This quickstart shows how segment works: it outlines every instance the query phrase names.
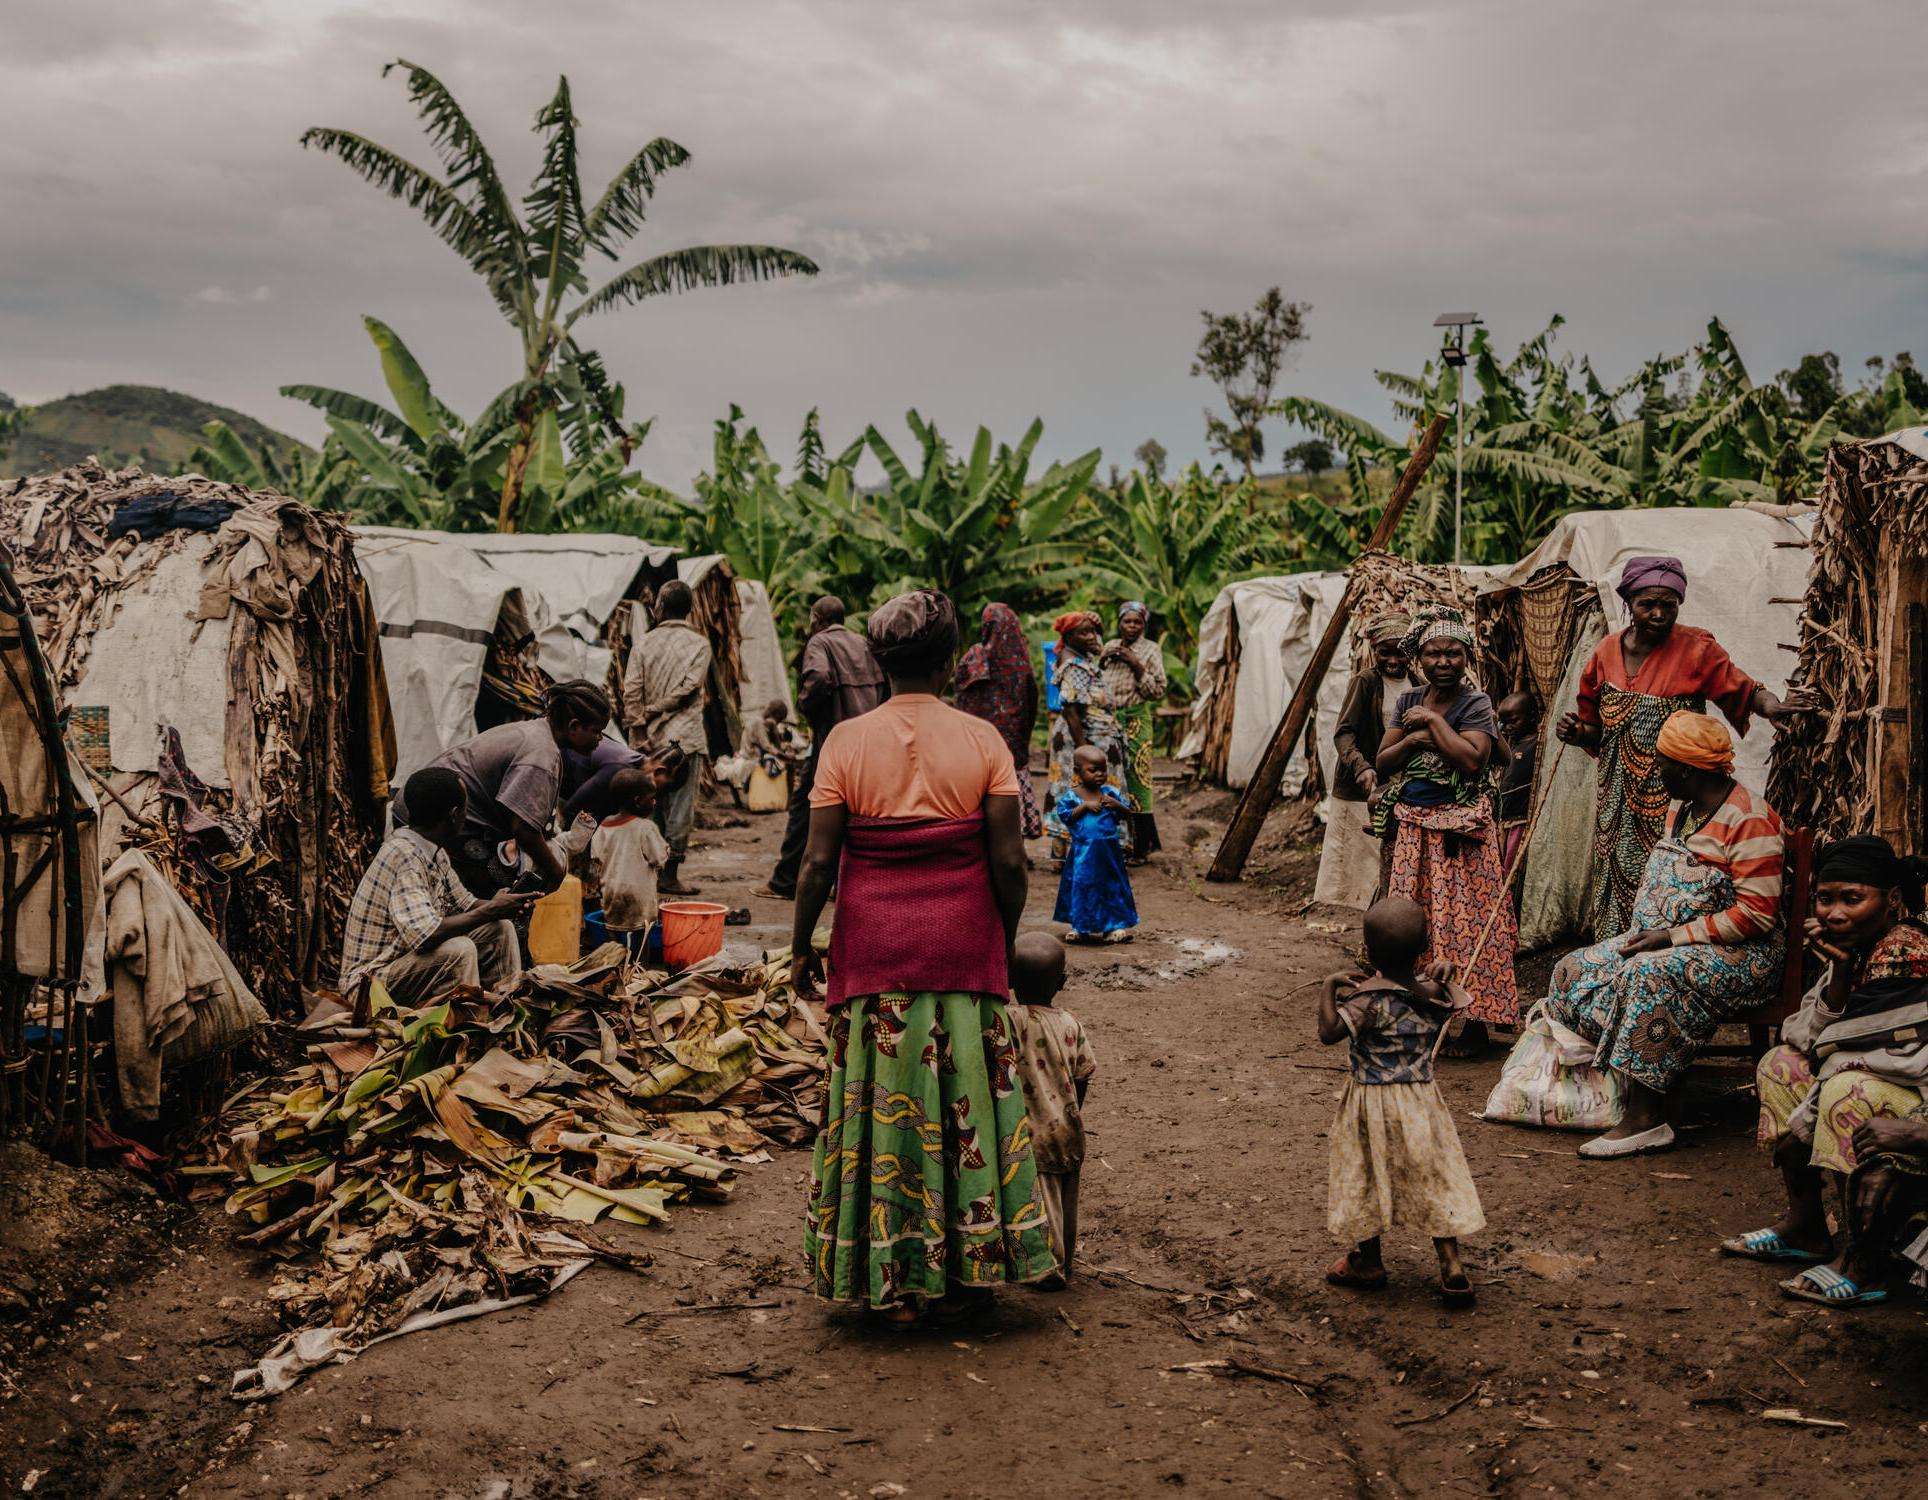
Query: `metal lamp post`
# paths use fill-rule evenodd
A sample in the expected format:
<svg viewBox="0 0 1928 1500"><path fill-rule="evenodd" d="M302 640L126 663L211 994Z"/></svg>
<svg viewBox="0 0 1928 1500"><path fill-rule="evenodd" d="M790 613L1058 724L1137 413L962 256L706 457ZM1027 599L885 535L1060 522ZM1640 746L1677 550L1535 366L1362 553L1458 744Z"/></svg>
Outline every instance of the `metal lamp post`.
<svg viewBox="0 0 1928 1500"><path fill-rule="evenodd" d="M1483 319L1471 312L1442 314L1434 320L1433 327L1452 329L1451 340L1443 352L1444 362L1458 372L1455 383L1455 490L1453 559L1456 567L1462 563L1463 465L1463 369L1467 361L1465 347L1465 329L1471 326L1480 326Z"/></svg>

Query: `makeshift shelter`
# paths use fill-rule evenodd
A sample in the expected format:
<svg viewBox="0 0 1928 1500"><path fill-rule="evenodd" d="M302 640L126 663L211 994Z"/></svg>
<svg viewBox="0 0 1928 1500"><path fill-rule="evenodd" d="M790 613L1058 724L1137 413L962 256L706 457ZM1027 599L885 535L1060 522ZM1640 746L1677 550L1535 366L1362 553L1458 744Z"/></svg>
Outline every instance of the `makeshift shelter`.
<svg viewBox="0 0 1928 1500"><path fill-rule="evenodd" d="M548 617L549 605L538 597L533 606L523 590L460 539L447 534L386 527L356 527L355 555L374 602L398 750L392 774L397 783L479 729L540 712L542 692L551 679L541 667L534 616Z"/></svg>
<svg viewBox="0 0 1928 1500"><path fill-rule="evenodd" d="M101 904L96 810L80 770L72 765L59 720L56 688L39 648L32 616L0 548L0 1136L31 1132L49 1138L64 1135L83 1148L95 1045L91 1034L89 1000L101 988L97 940L89 946L90 918Z"/></svg>
<svg viewBox="0 0 1928 1500"><path fill-rule="evenodd" d="M620 685L630 646L658 586L675 576L689 583L695 596L693 620L710 638L715 655L710 687L712 752L725 753L735 745L742 667L738 596L727 562L720 557L684 558L668 547L624 535L593 533L529 534L456 533L363 525L355 528L357 555L375 593L403 750L396 774L402 777L477 730L540 711L541 693L552 682L581 677L608 687L621 719Z"/></svg>
<svg viewBox="0 0 1928 1500"><path fill-rule="evenodd" d="M543 601L541 608L532 604L532 622L536 624L540 666L555 681L577 678L603 682L611 670L610 630L625 603L650 597L657 586L676 574L680 559L676 549L618 533L504 534L482 533L460 538L488 565L522 590L526 599Z"/></svg>
<svg viewBox="0 0 1928 1500"><path fill-rule="evenodd" d="M1247 784L1343 591L1344 573L1314 571L1240 581L1222 588L1201 622L1190 725L1177 756L1195 761L1201 778L1238 789ZM1344 697L1345 673L1333 672L1322 686L1311 735L1321 750L1322 769L1330 778L1330 734ZM1304 789L1308 766L1301 746L1289 764L1281 790L1288 796Z"/></svg>
<svg viewBox="0 0 1928 1500"><path fill-rule="evenodd" d="M1793 668L1798 604L1805 591L1815 513L1804 509L1737 507L1590 511L1567 515L1533 553L1491 580L1480 604L1483 616L1515 616L1506 628L1521 636L1520 666L1503 686L1527 688L1543 701L1536 794L1545 807L1527 853L1521 899L1520 942L1525 950L1541 947L1579 932L1591 873L1597 778L1594 760L1576 749L1562 755L1551 728L1575 706L1581 670L1605 632L1625 628L1629 612L1614 590L1623 564L1635 554L1668 554L1682 558L1689 582L1679 621L1711 630L1742 670L1779 693ZM1774 726L1758 720L1736 746L1736 778L1755 792L1765 791ZM1520 617L1521 604L1536 582L1564 590L1563 578L1580 585L1537 620ZM1564 659L1554 673L1534 637L1548 630L1565 631ZM1549 699L1540 684L1558 682Z"/></svg>
<svg viewBox="0 0 1928 1500"><path fill-rule="evenodd" d="M1348 585L1349 573L1323 571L1249 580L1223 588L1201 624L1190 729L1179 751L1180 759L1195 759L1202 778L1235 788L1245 787L1277 728L1296 687ZM1354 570L1361 581L1345 643L1320 685L1315 714L1308 722L1307 739L1315 748L1317 776L1310 775L1304 745L1296 747L1281 784L1282 795L1314 794L1330 783L1335 764L1331 741L1350 675L1369 661L1368 629L1386 613L1449 607L1474 618L1477 585L1494 570L1429 567L1377 552L1361 558Z"/></svg>
<svg viewBox="0 0 1928 1500"><path fill-rule="evenodd" d="M762 581L740 578L736 580L743 675L742 702L744 712L753 714L772 701L781 701L794 712L795 706L789 669L767 587Z"/></svg>
<svg viewBox="0 0 1928 1500"><path fill-rule="evenodd" d="M15 554L15 575L46 647L49 670L81 758L115 793L102 857L140 846L218 939L250 986L284 1014L300 1014L300 987L333 982L348 900L379 835L393 746L373 612L345 524L294 500L195 477L162 478L132 468L111 473L93 461L0 489L0 538Z"/></svg>
<svg viewBox="0 0 1928 1500"><path fill-rule="evenodd" d="M1770 801L1790 820L1813 827L1823 839L1873 831L1907 852L1928 849L1928 429L1920 426L1831 448L1813 529L1813 565L1800 612L1798 661L1792 682L1812 695L1818 710L1785 728L1778 741L1768 790Z"/></svg>

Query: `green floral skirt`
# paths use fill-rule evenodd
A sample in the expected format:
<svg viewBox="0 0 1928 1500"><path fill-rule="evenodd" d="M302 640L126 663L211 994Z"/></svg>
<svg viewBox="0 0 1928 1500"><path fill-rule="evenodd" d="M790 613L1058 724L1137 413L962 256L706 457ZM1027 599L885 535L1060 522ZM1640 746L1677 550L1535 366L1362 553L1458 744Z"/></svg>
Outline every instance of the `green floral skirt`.
<svg viewBox="0 0 1928 1500"><path fill-rule="evenodd" d="M1017 1068L1015 1037L1003 1001L971 993L918 992L854 997L835 1019L825 1122L817 1140L805 1240L813 1293L826 1300L880 1309L942 1298L953 1284L972 1287L1035 1281L1057 1269L1033 1162L1030 1126Z"/></svg>

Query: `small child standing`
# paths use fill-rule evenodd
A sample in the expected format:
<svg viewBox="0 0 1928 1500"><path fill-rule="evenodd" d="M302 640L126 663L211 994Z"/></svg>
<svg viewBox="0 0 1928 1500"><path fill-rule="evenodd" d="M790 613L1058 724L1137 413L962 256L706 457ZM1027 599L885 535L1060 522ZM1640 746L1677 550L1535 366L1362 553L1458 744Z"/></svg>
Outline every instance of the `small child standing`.
<svg viewBox="0 0 1928 1500"><path fill-rule="evenodd" d="M1385 1230L1401 1226L1433 1236L1438 1257L1441 1295L1449 1307L1471 1304L1475 1295L1460 1258L1459 1237L1484 1227L1484 1217L1454 1123L1434 1083L1433 1060L1440 1032L1471 998L1451 980L1450 966L1433 965L1421 976L1413 968L1429 941L1424 911L1409 899L1388 897L1371 906L1363 925L1371 974L1334 974L1327 979L1319 1004L1319 1037L1326 1045L1349 1041L1351 1074L1329 1136L1328 1224L1333 1236L1354 1245L1326 1273L1330 1284L1366 1290L1387 1284L1380 1239Z"/></svg>
<svg viewBox="0 0 1928 1500"><path fill-rule="evenodd" d="M1061 794L1055 811L1068 830L1069 844L1062 867L1054 920L1070 924L1069 942L1127 942L1139 921L1124 857L1130 806L1118 788L1107 783L1107 758L1101 749L1083 745L1074 752L1074 784Z"/></svg>
<svg viewBox="0 0 1928 1500"><path fill-rule="evenodd" d="M1052 1242L1062 1267L1059 1277L1041 1284L1052 1290L1064 1285L1071 1272L1077 1242L1079 1177L1086 1147L1081 1110L1096 1064L1081 1022L1052 1003L1065 981L1066 957L1064 946L1049 934L1028 931L1016 940L1010 971L1014 1000L1009 1008L1018 1055L1018 1070L1026 1100L1038 1179L1045 1202Z"/></svg>
<svg viewBox="0 0 1928 1500"><path fill-rule="evenodd" d="M623 940L633 956L640 957L647 933L657 920L659 905L659 878L670 852L666 838L651 817L657 797L655 778L647 768L620 772L611 780L611 792L621 810L601 822L589 840L589 857L601 891L603 920L610 932Z"/></svg>

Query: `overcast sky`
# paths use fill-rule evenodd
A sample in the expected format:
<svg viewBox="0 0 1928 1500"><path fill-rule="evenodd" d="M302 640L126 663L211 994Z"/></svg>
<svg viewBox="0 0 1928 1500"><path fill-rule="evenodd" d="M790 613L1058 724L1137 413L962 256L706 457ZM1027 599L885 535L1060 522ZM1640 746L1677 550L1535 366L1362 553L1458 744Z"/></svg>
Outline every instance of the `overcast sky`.
<svg viewBox="0 0 1928 1500"><path fill-rule="evenodd" d="M381 392L359 315L373 312L403 333L450 404L469 412L516 375L517 347L478 283L414 216L296 138L310 124L344 125L426 158L399 76L379 77L382 62L403 54L440 74L477 120L518 192L534 160L530 120L565 71L574 89L590 191L648 137L670 135L695 158L659 192L644 251L724 239L788 243L822 263L820 279L665 298L588 324L637 415L658 415L643 466L680 487L707 459L710 423L736 401L784 452L809 406L820 406L833 441L917 407L962 441L979 422L1008 438L1041 414L1053 457L1100 446L1116 460L1153 435L1182 460L1200 453L1206 385L1187 375L1201 310L1245 307L1269 284L1312 304L1311 340L1284 385L1387 419L1370 370L1419 366L1440 310L1477 308L1508 347L1564 312L1563 345L1618 376L1646 355L1687 346L1714 313L1729 321L1757 377L1825 346L1850 365L1909 346L1928 361L1928 113L1922 102L1917 7L1897 0L1192 0L1051 0L648 3L612 0L0 0L0 389L31 401L120 380L168 385L237 407L312 440L320 425L275 388L296 380Z"/></svg>

